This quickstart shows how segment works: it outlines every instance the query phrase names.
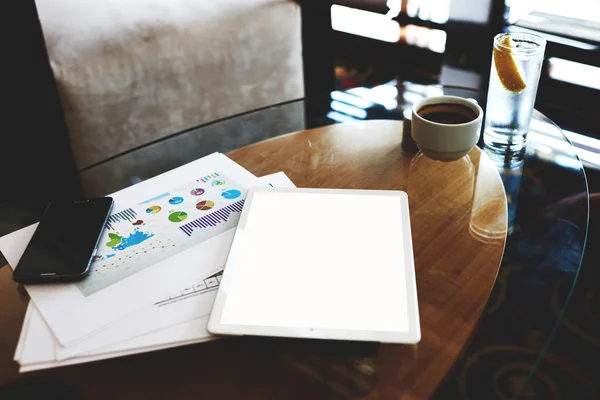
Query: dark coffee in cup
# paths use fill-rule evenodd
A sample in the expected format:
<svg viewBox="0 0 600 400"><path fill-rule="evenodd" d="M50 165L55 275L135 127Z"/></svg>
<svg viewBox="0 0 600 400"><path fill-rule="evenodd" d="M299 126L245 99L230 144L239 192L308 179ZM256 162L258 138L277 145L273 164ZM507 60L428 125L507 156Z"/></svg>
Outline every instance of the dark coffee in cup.
<svg viewBox="0 0 600 400"><path fill-rule="evenodd" d="M461 104L453 103L439 103L435 104L431 104L425 105L418 110L416 114L429 121L444 124L461 124L470 122L476 119L478 115L474 110Z"/></svg>
<svg viewBox="0 0 600 400"><path fill-rule="evenodd" d="M483 116L483 109L473 100L452 96L441 95L422 99L414 104L412 110L412 137L419 148L426 156L435 160L446 161L455 161L467 155L479 140Z"/></svg>

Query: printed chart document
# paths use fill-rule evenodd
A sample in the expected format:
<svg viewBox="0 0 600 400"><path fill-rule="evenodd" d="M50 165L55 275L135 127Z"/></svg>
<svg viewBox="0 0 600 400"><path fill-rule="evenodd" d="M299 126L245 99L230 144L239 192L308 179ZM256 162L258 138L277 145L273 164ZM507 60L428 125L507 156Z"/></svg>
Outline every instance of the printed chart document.
<svg viewBox="0 0 600 400"><path fill-rule="evenodd" d="M246 190L257 183L256 177L221 153L215 153L111 195L115 202L88 277L77 283L45 285L29 285L27 289L32 301L60 345L68 347L154 301L157 293L176 291L187 282L201 280L224 264L233 232L243 205ZM13 268L17 264L37 224L0 238L0 250Z"/></svg>
<svg viewBox="0 0 600 400"><path fill-rule="evenodd" d="M214 294L219 285L221 274L205 279L205 275L195 281L187 281L184 285L173 291L165 293L144 307L129 316L125 319L104 329L69 347L57 346L56 351L57 360L67 359L77 355L83 354L98 348L104 347L189 320L209 315L214 299ZM206 252L220 252L222 263L217 267L220 271L225 264L234 234L236 229L232 229L222 234L222 239L217 243L218 247L205 247ZM292 182L281 172L275 176L271 175L258 179L257 183L262 186L294 187ZM227 248L224 252L222 244L227 242ZM218 259L218 254L211 254L214 259Z"/></svg>
<svg viewBox="0 0 600 400"><path fill-rule="evenodd" d="M87 362L202 342L216 338L206 331L206 324L222 274L218 272L182 286L177 290L166 293L156 298L149 304L122 320L70 347L63 347L57 341L40 313L32 303L28 307L15 357L20 364L22 372ZM295 187L285 174L280 172L260 178L256 182L262 186Z"/></svg>

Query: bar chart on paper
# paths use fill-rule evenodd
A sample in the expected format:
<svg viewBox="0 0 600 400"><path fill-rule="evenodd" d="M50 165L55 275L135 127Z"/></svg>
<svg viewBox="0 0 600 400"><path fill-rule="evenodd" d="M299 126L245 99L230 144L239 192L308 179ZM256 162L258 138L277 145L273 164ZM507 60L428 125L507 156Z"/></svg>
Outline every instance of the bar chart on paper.
<svg viewBox="0 0 600 400"><path fill-rule="evenodd" d="M137 213L131 208L129 208L114 214L110 215L107 220L106 227L107 229L114 230L113 224L123 221L127 221L128 222L137 219Z"/></svg>
<svg viewBox="0 0 600 400"><path fill-rule="evenodd" d="M201 178L200 181L204 182L205 183L209 182L212 179L214 179L221 176L219 173L215 172Z"/></svg>
<svg viewBox="0 0 600 400"><path fill-rule="evenodd" d="M212 212L202 217L180 226L180 228L186 235L191 236L196 229L203 229L216 226L221 223L227 222L232 213L241 213L244 203L244 199L237 202ZM215 204L212 202L204 202L200 207L196 207L200 210L210 209ZM210 206L210 208L206 207Z"/></svg>

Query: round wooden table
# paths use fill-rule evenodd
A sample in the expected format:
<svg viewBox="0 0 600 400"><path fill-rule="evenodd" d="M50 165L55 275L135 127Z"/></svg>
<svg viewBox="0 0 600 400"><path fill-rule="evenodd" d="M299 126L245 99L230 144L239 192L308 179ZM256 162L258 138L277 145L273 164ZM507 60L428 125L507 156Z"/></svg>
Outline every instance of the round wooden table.
<svg viewBox="0 0 600 400"><path fill-rule="evenodd" d="M258 176L283 170L298 187L405 190L409 198L422 338L418 345L379 345L376 352L326 351L339 345L332 342L288 341L287 346L271 345L270 339L246 338L231 338L198 345L20 375L12 358L27 300L18 294L17 285L12 282L10 268L0 269L0 342L2 347L0 384L28 381L61 383L88 398L106 398L114 395L124 398L237 398L252 399L275 398L330 399L339 395L372 399L425 399L431 396L446 375L468 341L483 310L495 280L504 250L507 225L506 198L500 176L488 158L476 147L465 158L451 163L438 162L401 150L402 123L397 121L368 121L336 125L294 133L245 147L228 153L229 157ZM377 276L364 277L377 286Z"/></svg>

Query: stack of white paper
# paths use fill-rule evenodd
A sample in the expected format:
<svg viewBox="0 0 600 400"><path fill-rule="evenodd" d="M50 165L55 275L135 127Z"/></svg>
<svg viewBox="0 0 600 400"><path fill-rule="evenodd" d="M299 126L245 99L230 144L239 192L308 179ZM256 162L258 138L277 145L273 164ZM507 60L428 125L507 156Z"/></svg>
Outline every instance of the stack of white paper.
<svg viewBox="0 0 600 400"><path fill-rule="evenodd" d="M214 339L206 330L206 324L220 280L220 272L226 261L247 189L256 185L295 186L282 172L259 179L219 152L110 195L115 203L88 277L77 283L26 286L31 298L14 358L21 364L21 372L92 361L201 342ZM36 228L36 224L0 238L0 250L14 269Z"/></svg>

